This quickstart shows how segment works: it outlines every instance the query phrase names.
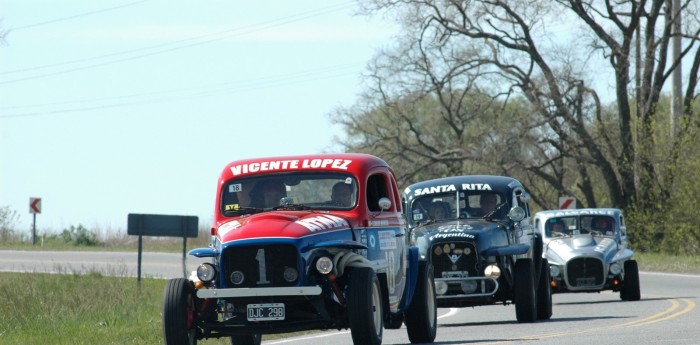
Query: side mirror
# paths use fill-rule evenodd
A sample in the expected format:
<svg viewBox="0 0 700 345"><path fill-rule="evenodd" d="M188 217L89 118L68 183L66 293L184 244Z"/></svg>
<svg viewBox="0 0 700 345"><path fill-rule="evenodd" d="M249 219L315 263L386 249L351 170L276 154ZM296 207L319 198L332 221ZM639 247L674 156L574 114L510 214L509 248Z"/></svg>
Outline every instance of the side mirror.
<svg viewBox="0 0 700 345"><path fill-rule="evenodd" d="M387 210L391 208L391 202L387 197L383 197L379 199L378 204L378 205L382 211Z"/></svg>
<svg viewBox="0 0 700 345"><path fill-rule="evenodd" d="M531 201L531 195L528 193L523 189L518 187L514 192L516 197L518 197L521 201L526 203L530 201Z"/></svg>
<svg viewBox="0 0 700 345"><path fill-rule="evenodd" d="M508 216L509 219L515 222L519 222L523 220L525 217L526 213L524 209L518 206L510 209Z"/></svg>

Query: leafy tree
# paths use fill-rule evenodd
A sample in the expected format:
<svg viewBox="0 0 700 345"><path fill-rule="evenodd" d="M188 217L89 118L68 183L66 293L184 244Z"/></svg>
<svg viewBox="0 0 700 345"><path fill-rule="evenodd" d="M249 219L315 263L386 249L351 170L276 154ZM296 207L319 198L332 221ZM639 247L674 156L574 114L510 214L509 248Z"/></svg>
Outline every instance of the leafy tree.
<svg viewBox="0 0 700 345"><path fill-rule="evenodd" d="M686 80L684 111L677 137L668 143L663 157L657 157L655 136L669 128L660 128L657 122L661 92L670 82L671 69L681 62L668 58L672 40L671 25L676 16L665 7L670 1L598 1L560 0L548 2L518 1L412 1L375 0L363 2L367 14L383 10L398 14L404 29L399 54L380 54L377 60L396 65L403 63L397 56L407 56L416 63L397 67L423 73L424 78L394 78L421 83L426 86L412 91L439 95L443 86L463 85L463 90L489 84L493 96L518 96L528 100L530 112L520 134L527 134L530 155L516 157L520 168L535 174L560 191L567 189L556 167L571 158L576 169L567 168L580 188L577 192L592 206L597 206L597 195L589 181L595 176L605 181L605 192L610 204L624 208L634 207L643 210L654 206L651 200L669 197L676 177L675 168L684 149L684 140L697 126L698 120L690 104L697 95L696 88L700 55L697 45L700 29L697 4L688 0L681 5L684 18L682 55L692 62ZM601 100L606 91L595 83L601 71L611 74L615 97L614 109L606 109ZM566 25L571 34L558 41L550 28ZM628 88L635 81L637 93ZM639 73L634 74L635 57ZM451 104L443 103L443 109L447 110Z"/></svg>
<svg viewBox="0 0 700 345"><path fill-rule="evenodd" d="M665 214L690 199L680 199L679 192L697 179L697 174L687 168L699 160L694 145L700 123L694 104L700 67L698 2L684 1L681 7L682 19L670 7L671 1L602 1L560 0L553 1L485 0L453 1L387 0L361 1L366 14L385 12L398 18L402 29L395 46L379 52L368 67L367 89L354 107L337 110L331 117L346 128L346 137L341 143L348 150L374 152L388 160L399 174L402 183L448 175L483 172L516 176L529 185L539 207L555 208L558 195L575 195L586 207L618 207L635 213L640 221L651 215ZM675 134L670 136L669 99L661 92L670 88L671 72L682 60L685 64L683 108ZM670 52L674 37L681 37L681 57L675 61ZM683 20L679 35L670 30L675 20ZM661 240L669 235L659 230Z"/></svg>

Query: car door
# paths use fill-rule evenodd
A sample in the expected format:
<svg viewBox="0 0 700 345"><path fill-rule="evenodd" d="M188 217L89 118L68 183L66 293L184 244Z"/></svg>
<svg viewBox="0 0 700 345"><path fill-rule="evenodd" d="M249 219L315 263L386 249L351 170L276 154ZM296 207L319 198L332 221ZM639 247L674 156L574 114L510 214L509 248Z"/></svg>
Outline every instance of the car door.
<svg viewBox="0 0 700 345"><path fill-rule="evenodd" d="M370 174L367 180L366 189L368 216L367 226L368 259L375 261L386 267L385 271L389 296L389 303L392 311L396 311L401 300L406 282L406 231L406 225L401 214L401 205L398 193L393 178L383 169ZM382 198L387 198L391 203L390 207L384 211L379 205Z"/></svg>

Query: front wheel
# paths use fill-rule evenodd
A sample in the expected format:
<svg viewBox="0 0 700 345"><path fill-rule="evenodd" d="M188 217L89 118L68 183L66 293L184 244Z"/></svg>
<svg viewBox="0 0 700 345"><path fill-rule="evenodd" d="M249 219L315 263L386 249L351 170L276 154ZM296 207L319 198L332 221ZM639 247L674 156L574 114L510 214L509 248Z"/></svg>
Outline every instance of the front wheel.
<svg viewBox="0 0 700 345"><path fill-rule="evenodd" d="M433 274L433 266L427 261L419 261L419 271L416 289L415 293L406 314L406 318L405 322L409 338L412 343L432 343L436 336L437 320L436 299Z"/></svg>
<svg viewBox="0 0 700 345"><path fill-rule="evenodd" d="M537 320L546 320L551 318L552 314L552 308L551 279L549 264L547 259L542 259L541 264L540 273L537 285Z"/></svg>
<svg viewBox="0 0 700 345"><path fill-rule="evenodd" d="M514 298L516 313L516 318L519 323L530 323L536 321L537 315L535 285L533 274L534 269L533 266L532 259L526 258L516 260L515 269Z"/></svg>
<svg viewBox="0 0 700 345"><path fill-rule="evenodd" d="M197 345L197 330L194 325L195 319L195 298L194 294L195 290L191 281L181 278L168 280L164 290L163 317L163 333L166 345Z"/></svg>
<svg viewBox="0 0 700 345"><path fill-rule="evenodd" d="M383 320L382 303L380 285L379 281L373 269L366 267L355 268L349 273L348 282L347 301L349 321L353 343L357 345L380 345L382 341L383 331Z"/></svg>
<svg viewBox="0 0 700 345"><path fill-rule="evenodd" d="M631 301L636 301L641 300L639 275L637 262L634 260L629 260L624 262L624 279L622 288L620 294L622 300Z"/></svg>

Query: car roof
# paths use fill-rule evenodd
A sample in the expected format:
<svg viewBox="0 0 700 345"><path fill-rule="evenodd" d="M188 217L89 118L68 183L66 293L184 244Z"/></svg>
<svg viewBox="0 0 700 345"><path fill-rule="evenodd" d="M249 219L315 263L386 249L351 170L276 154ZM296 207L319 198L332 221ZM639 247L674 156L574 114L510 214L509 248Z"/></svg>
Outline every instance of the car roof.
<svg viewBox="0 0 700 345"><path fill-rule="evenodd" d="M415 191L420 190L424 192L420 195L441 193L445 191L447 186L453 186L454 190L477 191L479 190L486 191L490 190L502 194L509 195L517 187L524 189L521 183L515 178L505 176L487 175L466 175L462 176L455 176L428 180L419 182L412 184L405 188L403 192L404 196L407 200L411 200L415 195Z"/></svg>
<svg viewBox="0 0 700 345"><path fill-rule="evenodd" d="M226 165L220 176L220 181L223 182L235 177L239 177L274 173L294 171L328 171L345 172L350 173L356 176L363 176L370 169L377 167L384 167L392 170L385 161L373 155L358 153L339 153L333 154L328 153L322 154L283 156L243 159L234 161Z"/></svg>
<svg viewBox="0 0 700 345"><path fill-rule="evenodd" d="M617 220L622 214L622 210L615 208L586 208L582 209L570 209L550 210L540 211L535 213L534 218L537 219L542 219L542 222L554 217L577 216L597 216L601 215L612 216Z"/></svg>

